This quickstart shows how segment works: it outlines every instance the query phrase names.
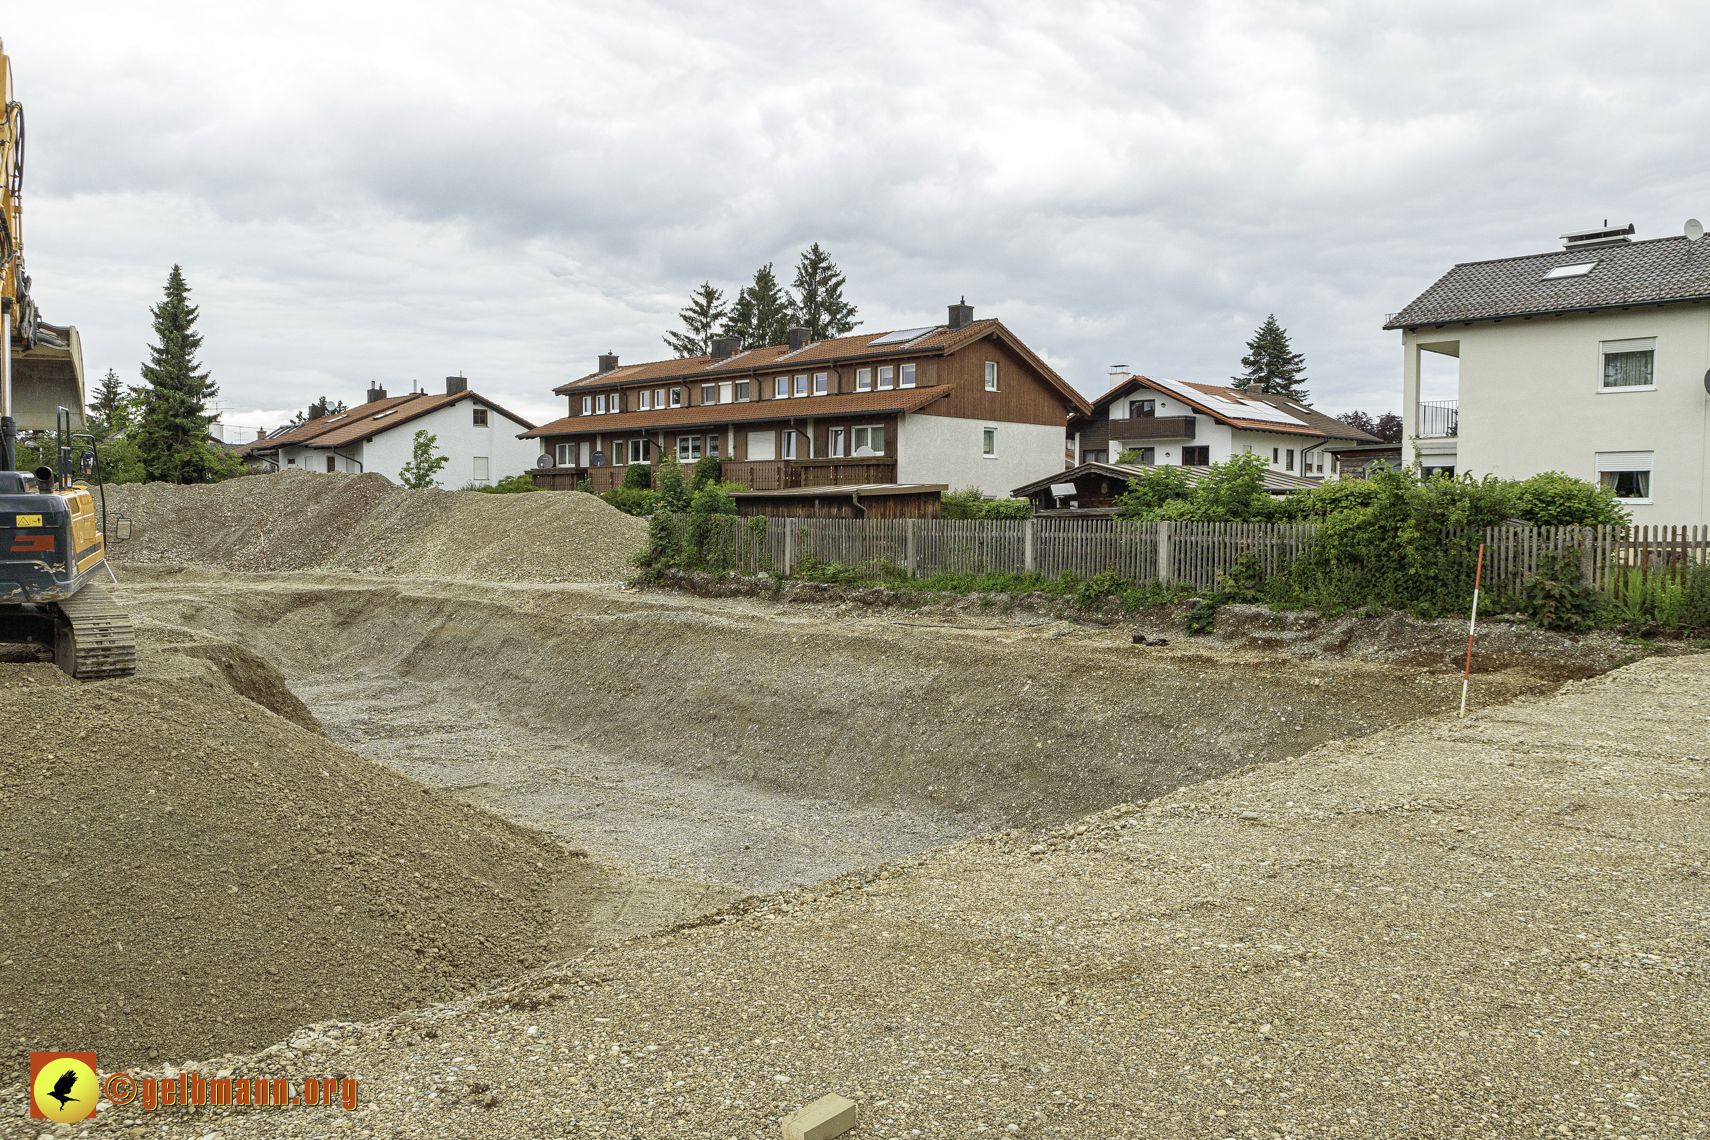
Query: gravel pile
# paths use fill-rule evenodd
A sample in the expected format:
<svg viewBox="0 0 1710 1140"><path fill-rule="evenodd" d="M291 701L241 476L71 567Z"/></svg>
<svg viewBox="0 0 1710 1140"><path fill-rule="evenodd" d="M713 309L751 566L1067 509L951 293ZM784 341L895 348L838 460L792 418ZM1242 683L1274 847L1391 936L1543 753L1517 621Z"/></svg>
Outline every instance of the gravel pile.
<svg viewBox="0 0 1710 1140"><path fill-rule="evenodd" d="M163 483L111 485L105 487L108 511L133 520L133 539L112 545L113 560L125 564L196 564L236 570L340 570L462 580L612 582L634 573L630 558L645 540L646 522L615 510L595 496L572 492L493 495L467 491L408 490L377 474L322 474L290 470L207 485L181 486Z"/></svg>
<svg viewBox="0 0 1710 1140"><path fill-rule="evenodd" d="M776 1137L778 1117L830 1090L858 1100L865 1137L1062 1137L1699 1136L1710 1124L1710 1003L1705 974L1710 929L1704 803L1710 795L1710 657L1649 661L1463 721L1441 716L1098 814L1045 833L993 833L886 867L735 907L699 925L609 948L482 996L367 1025L322 1025L247 1061L224 1057L202 1065L257 1075L356 1075L367 1107L356 1112L284 1110L198 1117L106 1111L91 1132L203 1137L370 1136ZM0 1121L22 1114L16 1092L0 1102Z"/></svg>

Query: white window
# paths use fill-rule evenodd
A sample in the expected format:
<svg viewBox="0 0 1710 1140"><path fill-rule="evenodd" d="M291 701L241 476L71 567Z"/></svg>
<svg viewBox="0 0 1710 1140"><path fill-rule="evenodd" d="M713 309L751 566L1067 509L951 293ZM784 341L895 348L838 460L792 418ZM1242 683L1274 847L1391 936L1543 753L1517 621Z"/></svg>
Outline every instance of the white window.
<svg viewBox="0 0 1710 1140"><path fill-rule="evenodd" d="M717 395L717 385L711 383L701 385L701 405L708 405L715 404L718 402Z"/></svg>
<svg viewBox="0 0 1710 1140"><path fill-rule="evenodd" d="M727 404L733 402L733 384L730 382L721 382L718 387L718 403Z"/></svg>
<svg viewBox="0 0 1710 1140"><path fill-rule="evenodd" d="M683 398L683 388L673 388L669 390L669 403L670 407L675 408L682 406Z"/></svg>
<svg viewBox="0 0 1710 1140"><path fill-rule="evenodd" d="M1654 452L1606 452L1596 454L1596 463L1600 486L1614 491L1618 498L1626 502L1648 505L1652 500L1652 476Z"/></svg>
<svg viewBox="0 0 1710 1140"><path fill-rule="evenodd" d="M720 436L716 433L707 436L707 449L706 454L712 458L718 458L720 455Z"/></svg>
<svg viewBox="0 0 1710 1140"><path fill-rule="evenodd" d="M749 381L737 381L734 386L735 398L737 402L749 402L751 399L751 386Z"/></svg>
<svg viewBox="0 0 1710 1140"><path fill-rule="evenodd" d="M794 382L794 395L797 397L806 397L809 393L808 385L809 379L808 375L804 374L795 375Z"/></svg>
<svg viewBox="0 0 1710 1140"><path fill-rule="evenodd" d="M751 431L747 433L747 458L751 461L773 461L776 456L776 432L769 431Z"/></svg>
<svg viewBox="0 0 1710 1140"><path fill-rule="evenodd" d="M829 457L843 457L845 453L845 428L831 428L829 434Z"/></svg>
<svg viewBox="0 0 1710 1140"><path fill-rule="evenodd" d="M825 372L814 373L813 380L813 395L818 396L824 396L829 394L829 374Z"/></svg>
<svg viewBox="0 0 1710 1140"><path fill-rule="evenodd" d="M1646 390L1655 388L1654 367L1655 338L1600 342L1600 390Z"/></svg>
<svg viewBox="0 0 1710 1140"><path fill-rule="evenodd" d="M797 458L797 449L798 433L793 430L786 430L784 434L784 459L793 460Z"/></svg>
<svg viewBox="0 0 1710 1140"><path fill-rule="evenodd" d="M878 369L878 389L883 390L888 390L893 388L894 369L890 366L883 366Z"/></svg>
<svg viewBox="0 0 1710 1140"><path fill-rule="evenodd" d="M667 406L665 389L658 389L653 391L653 405L655 409L663 409Z"/></svg>
<svg viewBox="0 0 1710 1140"><path fill-rule="evenodd" d="M592 414L593 404L592 397L584 396L582 399L582 414L587 415Z"/></svg>
<svg viewBox="0 0 1710 1140"><path fill-rule="evenodd" d="M595 397L595 412L598 414L604 414L606 410L606 397L604 394Z"/></svg>
<svg viewBox="0 0 1710 1140"><path fill-rule="evenodd" d="M489 458L477 456L473 458L473 477L475 481L483 483L489 481Z"/></svg>
<svg viewBox="0 0 1710 1140"><path fill-rule="evenodd" d="M985 361L985 390L994 392L998 390L998 363L994 361Z"/></svg>
<svg viewBox="0 0 1710 1140"><path fill-rule="evenodd" d="M900 375L899 388L914 388L916 384L916 365L911 363L900 366Z"/></svg>
<svg viewBox="0 0 1710 1140"><path fill-rule="evenodd" d="M701 456L701 437L697 435L682 435L677 438L677 452L679 460L698 460Z"/></svg>
<svg viewBox="0 0 1710 1140"><path fill-rule="evenodd" d="M987 458L996 458L996 429L992 427L984 427L983 432L982 455Z"/></svg>
<svg viewBox="0 0 1710 1140"><path fill-rule="evenodd" d="M608 403L608 411L612 413L617 413L622 411L622 392L615 392L610 395Z"/></svg>
<svg viewBox="0 0 1710 1140"><path fill-rule="evenodd" d="M878 426L858 426L853 429L854 457L870 456L883 456L885 449L883 425Z"/></svg>
<svg viewBox="0 0 1710 1140"><path fill-rule="evenodd" d="M288 465L296 465L297 460L294 457L287 460Z"/></svg>
<svg viewBox="0 0 1710 1140"><path fill-rule="evenodd" d="M573 445L568 443L558 443L555 448L555 461L558 466L572 466Z"/></svg>
<svg viewBox="0 0 1710 1140"><path fill-rule="evenodd" d="M789 379L786 375L775 378L775 398L789 398Z"/></svg>
<svg viewBox="0 0 1710 1140"><path fill-rule="evenodd" d="M631 463L639 463L644 462L644 449L645 441L640 439L629 441L628 448L628 461Z"/></svg>
<svg viewBox="0 0 1710 1140"><path fill-rule="evenodd" d="M638 410L645 411L650 410L651 406L651 396L650 392L646 390L642 390L638 395Z"/></svg>
<svg viewBox="0 0 1710 1140"><path fill-rule="evenodd" d="M872 390L872 368L863 368L856 371L855 391L860 392L866 392Z"/></svg>

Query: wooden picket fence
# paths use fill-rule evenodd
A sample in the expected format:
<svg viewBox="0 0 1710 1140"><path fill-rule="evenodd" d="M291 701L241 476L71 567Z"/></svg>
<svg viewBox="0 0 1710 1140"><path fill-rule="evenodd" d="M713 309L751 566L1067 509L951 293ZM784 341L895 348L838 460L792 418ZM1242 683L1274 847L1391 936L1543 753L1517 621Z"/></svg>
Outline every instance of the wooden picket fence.
<svg viewBox="0 0 1710 1140"><path fill-rule="evenodd" d="M1247 553L1255 557L1270 577L1313 549L1319 528L1310 524L1150 522L1052 517L1024 520L866 519L785 518L767 520L765 535L755 542L750 519L730 519L731 543L743 571L789 573L808 558L854 567L883 568L914 578L943 573L994 574L1036 572L1053 578L1067 571L1085 579L1107 570L1135 582L1161 581L1209 589ZM1710 564L1710 526L1580 527L1497 526L1485 530L1484 587L1491 594L1517 593L1545 557L1576 553L1584 582L1602 592L1623 589L1632 568L1643 578L1677 576L1688 568ZM1447 531L1445 539L1466 538L1465 531Z"/></svg>

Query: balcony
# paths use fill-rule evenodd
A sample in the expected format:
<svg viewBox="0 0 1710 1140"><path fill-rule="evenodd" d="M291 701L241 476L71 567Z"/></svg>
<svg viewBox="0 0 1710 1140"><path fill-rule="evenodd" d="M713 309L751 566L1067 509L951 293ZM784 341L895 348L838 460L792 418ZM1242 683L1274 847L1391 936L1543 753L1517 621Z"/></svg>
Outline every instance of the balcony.
<svg viewBox="0 0 1710 1140"><path fill-rule="evenodd" d="M1453 438L1458 435L1458 400L1422 402L1418 405L1419 416L1415 439Z"/></svg>
<svg viewBox="0 0 1710 1140"><path fill-rule="evenodd" d="M1124 440L1157 439L1195 439L1196 417L1190 416L1138 417L1125 420L1114 420L1110 422L1110 437Z"/></svg>
<svg viewBox="0 0 1710 1140"><path fill-rule="evenodd" d="M895 483L897 459L879 456L868 457L807 459L776 461L725 461L721 467L725 481L742 483L754 490L767 490Z"/></svg>

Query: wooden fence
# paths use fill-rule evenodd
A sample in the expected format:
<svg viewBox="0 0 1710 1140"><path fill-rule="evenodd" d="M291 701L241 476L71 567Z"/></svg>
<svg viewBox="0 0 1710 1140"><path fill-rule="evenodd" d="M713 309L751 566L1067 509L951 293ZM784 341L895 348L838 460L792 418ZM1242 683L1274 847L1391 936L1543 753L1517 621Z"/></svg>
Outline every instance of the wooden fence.
<svg viewBox="0 0 1710 1140"><path fill-rule="evenodd" d="M754 519L729 519L731 545L743 570L789 573L808 558L855 567L886 566L913 578L943 573L1039 573L1053 578L1066 571L1085 578L1107 570L1136 582L1162 581L1211 590L1243 554L1252 554L1271 577L1313 548L1318 528L1310 524L1150 522L1052 517L1025 520L865 519L785 518L768 520L761 538ZM1485 530L1484 590L1495 595L1517 593L1545 556L1576 553L1584 582L1605 593L1622 589L1635 570L1640 578L1679 575L1685 568L1710 564L1710 526L1574 527L1497 526ZM1465 531L1450 531L1444 538L1466 538Z"/></svg>

